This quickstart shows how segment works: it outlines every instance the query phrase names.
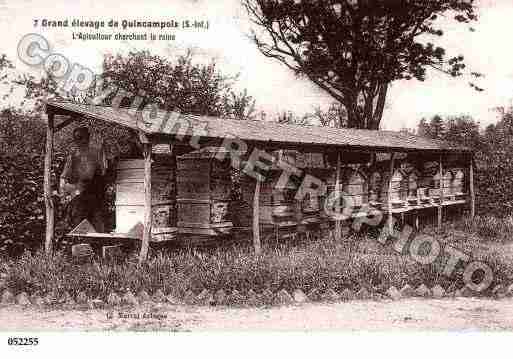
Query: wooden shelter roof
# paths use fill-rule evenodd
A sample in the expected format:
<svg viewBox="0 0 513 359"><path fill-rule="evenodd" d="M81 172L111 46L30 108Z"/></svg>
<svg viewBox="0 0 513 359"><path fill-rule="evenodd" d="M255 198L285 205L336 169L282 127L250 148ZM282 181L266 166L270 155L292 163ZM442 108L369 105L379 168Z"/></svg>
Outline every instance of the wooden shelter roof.
<svg viewBox="0 0 513 359"><path fill-rule="evenodd" d="M259 145L263 148L269 147L305 150L314 149L388 152L389 151L405 152L472 153L471 149L439 140L428 139L420 136L399 132L356 129L340 129L328 127L289 125L263 121L241 121L237 120L204 116L182 115L178 113L160 110L152 111L136 111L132 109L54 101L46 102L48 112L60 115L76 116L80 115L124 126L144 133L150 137L163 137L175 138L181 136L186 138L199 134L202 140L222 140L226 137L234 137L253 145Z"/></svg>

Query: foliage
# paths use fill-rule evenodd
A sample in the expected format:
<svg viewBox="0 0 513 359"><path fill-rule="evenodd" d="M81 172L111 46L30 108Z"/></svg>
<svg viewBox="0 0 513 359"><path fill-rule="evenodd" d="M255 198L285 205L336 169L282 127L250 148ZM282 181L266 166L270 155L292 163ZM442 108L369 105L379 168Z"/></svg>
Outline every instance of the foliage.
<svg viewBox="0 0 513 359"><path fill-rule="evenodd" d="M331 103L327 110L323 111L319 106L315 109L312 117L319 122L320 126L340 128L348 127L348 123L347 112L344 106L335 102Z"/></svg>
<svg viewBox="0 0 513 359"><path fill-rule="evenodd" d="M27 249L38 248L42 241L44 230L43 173L43 150L45 134L45 127L43 122L36 118L27 116L12 109L6 109L0 113L0 171L1 175L0 180L0 253L8 253L13 254L20 253ZM56 184L56 174L61 166L64 158L63 153L58 151L52 168L53 172L52 181ZM62 234L62 229L59 225L57 232Z"/></svg>
<svg viewBox="0 0 513 359"><path fill-rule="evenodd" d="M233 118L241 120L253 119L255 115L255 102L245 89L241 91L234 90L237 76L228 76L223 74L214 60L207 64L193 62L193 54L190 50L184 55L180 55L174 61L145 51L130 52L126 55L105 55L103 62L103 69L89 89L81 92L65 92L59 82L48 72L41 79L29 74L21 74L12 83L24 87L26 101L34 101L34 112L39 113L43 110L43 100L50 97L70 100L81 103L98 102L107 105L126 107L134 106L140 109L151 103L166 111L177 111L181 113Z"/></svg>
<svg viewBox="0 0 513 359"><path fill-rule="evenodd" d="M276 59L298 74L303 75L324 90L348 110L348 127L378 129L382 115L389 84L396 80L409 79L426 80L426 68L433 68L455 77L461 75L465 67L462 56L447 58L445 49L425 40L430 37L439 37L444 34L436 20L447 13L452 14L456 22L468 23L477 19L472 0L446 0L436 1L414 0L386 1L379 0L371 1L253 0L242 0L243 4L260 33L253 32L252 37L259 49L265 56Z"/></svg>
<svg viewBox="0 0 513 359"><path fill-rule="evenodd" d="M45 100L49 98L53 98L62 99L62 94L59 89L59 84L55 78L51 74L38 78L32 74L24 73L12 81L13 85L22 87L25 92L24 99L21 105L26 106L32 103L32 108L31 113L40 114L44 112Z"/></svg>
<svg viewBox="0 0 513 359"><path fill-rule="evenodd" d="M254 101L245 90L241 92L237 92L232 88L237 77L223 75L214 60L205 65L193 62L193 55L190 50L184 55L179 56L174 62L146 51L130 52L127 56L119 55L109 55L105 57L103 64L103 70L98 80L99 89L116 89L104 101L110 105L116 95L120 91L128 92L128 97L121 102L120 106L129 106L136 96L140 96L142 100L140 107L153 103L165 110L175 110L182 113L223 117L231 117L243 120L252 118L254 110Z"/></svg>
<svg viewBox="0 0 513 359"><path fill-rule="evenodd" d="M419 125L418 132L425 136L455 142L469 147L474 150L476 167L475 174L476 198L478 214L505 217L513 213L513 109L503 109L502 117L497 124L488 126L483 134L479 130L479 124L468 116L452 117L444 120L439 116L433 117L429 123L424 118Z"/></svg>

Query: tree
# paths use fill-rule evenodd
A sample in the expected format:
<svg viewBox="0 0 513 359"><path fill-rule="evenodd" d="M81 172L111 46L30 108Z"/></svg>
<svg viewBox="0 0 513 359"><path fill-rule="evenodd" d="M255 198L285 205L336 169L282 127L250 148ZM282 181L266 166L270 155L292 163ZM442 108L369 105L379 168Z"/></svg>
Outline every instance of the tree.
<svg viewBox="0 0 513 359"><path fill-rule="evenodd" d="M435 115L428 121L424 118L422 118L418 125L417 132L420 136L422 136L434 139L447 139L446 133L448 124L443 120L441 116Z"/></svg>
<svg viewBox="0 0 513 359"><path fill-rule="evenodd" d="M41 79L27 73L19 76L13 83L24 87L26 100L34 101L34 112L40 112L43 108L43 100L49 97L57 97L80 103L87 103L98 94L107 94L102 101L102 105L112 105L115 98L122 99L118 105L123 107L130 106L134 103L141 108L150 103L157 104L161 109L189 114L204 115L233 118L241 120L253 119L255 115L255 101L246 90L236 91L234 87L237 77L224 75L218 68L217 64L213 61L206 65L193 62L193 53L189 50L174 61L152 54L147 51L131 52L127 55L105 55L102 72L96 76L95 82L89 89L80 93L62 92L57 81L47 72ZM141 98L141 102L133 102L137 97Z"/></svg>
<svg viewBox="0 0 513 359"><path fill-rule="evenodd" d="M279 113L277 117L277 122L281 124L285 124L298 125L305 126L310 124L309 120L309 116L308 114L302 115L304 116L299 116L291 111L284 111L280 113Z"/></svg>
<svg viewBox="0 0 513 359"><path fill-rule="evenodd" d="M3 92L1 99L3 101L7 100L12 93L13 92L13 88L9 79L11 72L14 68L14 66L10 60L9 60L5 54L0 54L0 86L7 88L7 91Z"/></svg>
<svg viewBox="0 0 513 359"><path fill-rule="evenodd" d="M429 42L425 44L420 41L420 35L442 36L443 32L436 25L436 20L441 14L452 13L458 23L468 23L476 19L472 0L344 0L241 0L260 33L252 32L252 38L261 52L266 56L278 60L299 75L304 75L346 108L348 117L348 127L378 129L382 116L388 88L393 81L407 79L425 80L428 66L455 77L460 76L465 67L462 56L447 58L445 50Z"/></svg>
<svg viewBox="0 0 513 359"><path fill-rule="evenodd" d="M429 134L428 132L429 137L436 139L443 139L445 134L445 127L444 120L438 115L436 115L431 118L429 125Z"/></svg>
<svg viewBox="0 0 513 359"><path fill-rule="evenodd" d="M28 101L34 101L33 106L30 112L33 113L42 113L44 110L44 100L51 97L58 98L62 97L59 91L59 84L55 78L50 74L46 73L45 75L38 79L34 75L23 73L13 80L13 85L23 86L25 94L22 105L26 105ZM71 98L67 97L70 101Z"/></svg>
<svg viewBox="0 0 513 359"><path fill-rule="evenodd" d="M224 97L223 114L226 117L233 118L239 120L254 120L256 117L255 100L249 95L246 88L242 92L238 92L230 91L229 95Z"/></svg>
<svg viewBox="0 0 513 359"><path fill-rule="evenodd" d="M417 133L419 136L428 137L429 137L429 125L427 122L426 118L422 118L418 124Z"/></svg>
<svg viewBox="0 0 513 359"><path fill-rule="evenodd" d="M348 127L347 120L347 112L345 108L338 103L334 102L329 107L327 110L323 110L319 107L315 108L313 116L319 122L321 126L328 127L334 127L339 128Z"/></svg>
<svg viewBox="0 0 513 359"><path fill-rule="evenodd" d="M170 111L174 110L182 113L246 119L254 117L254 101L247 91L238 92L234 90L233 86L238 76L228 76L221 73L218 69L217 64L213 61L206 65L193 62L193 55L190 50L184 55L179 56L174 62L156 55L153 55L147 51L130 52L127 56L117 55L105 56L102 73L99 77L98 86L103 90L111 87L131 93L120 105L129 105L135 96L139 96L143 99L140 108L149 103L156 103L160 108ZM109 105L118 92L116 91L106 98L105 102Z"/></svg>
<svg viewBox="0 0 513 359"><path fill-rule="evenodd" d="M480 149L476 154L476 160L477 168L476 179L478 202L481 212L501 217L513 214L513 108L506 108L501 111L501 119L494 125L488 126L482 136Z"/></svg>
<svg viewBox="0 0 513 359"><path fill-rule="evenodd" d="M154 103L164 110L192 114L224 117L242 120L253 119L255 115L255 100L245 91L235 91L234 86L237 76L229 76L222 74L213 61L205 65L193 62L193 53L189 51L172 61L145 51L138 51L123 55L107 55L104 59L102 72L97 76L94 85L82 93L63 93L58 82L48 73L40 79L28 74L19 75L14 84L23 86L25 90L25 99L34 102L33 113L40 114L45 106L43 100L49 97L62 98L80 103L87 103L98 94L108 94L102 101L102 105L113 105L114 99L122 99L118 105L123 106L131 106L135 104L142 109L146 104ZM91 119L86 119L81 122L91 129L93 142L106 147L112 157L129 152L132 135L128 129ZM71 128L67 128L60 132L56 139L56 146L69 147L70 133ZM134 101L138 95L140 102Z"/></svg>
<svg viewBox="0 0 513 359"><path fill-rule="evenodd" d="M465 115L461 116L449 117L446 122L445 127L445 134L443 138L452 142L455 142L471 148L477 151L482 149L482 140L479 128L479 123L475 121L472 117Z"/></svg>

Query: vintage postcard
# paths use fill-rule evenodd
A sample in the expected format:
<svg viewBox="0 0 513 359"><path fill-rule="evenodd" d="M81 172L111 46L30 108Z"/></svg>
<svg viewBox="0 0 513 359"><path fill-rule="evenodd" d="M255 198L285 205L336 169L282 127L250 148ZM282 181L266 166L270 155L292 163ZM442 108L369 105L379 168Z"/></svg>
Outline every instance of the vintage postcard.
<svg viewBox="0 0 513 359"><path fill-rule="evenodd" d="M513 329L513 84L509 33L513 4L510 0L128 0L121 2L78 0L1 0L0 5L0 174L0 330L6 339L0 346L11 351L42 346L47 332L115 332L128 336L143 331L155 339L163 333L276 332L396 333L402 335L419 332L507 332Z"/></svg>

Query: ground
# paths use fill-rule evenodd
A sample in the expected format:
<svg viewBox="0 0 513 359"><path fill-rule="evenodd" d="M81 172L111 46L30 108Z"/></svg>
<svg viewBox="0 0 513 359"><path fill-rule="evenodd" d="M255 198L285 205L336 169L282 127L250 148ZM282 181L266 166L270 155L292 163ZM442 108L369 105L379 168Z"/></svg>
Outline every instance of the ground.
<svg viewBox="0 0 513 359"><path fill-rule="evenodd" d="M470 331L481 330L513 330L513 298L500 300L463 298L437 300L420 298L395 301L357 301L338 303L311 303L281 307L265 308L225 308L164 305L142 306L134 308L123 308L115 310L98 309L92 310L41 310L11 306L0 308L0 331L76 330L81 331L114 330L118 331L131 330L192 331L229 330L347 330L351 331L428 330ZM154 318L141 318L151 314Z"/></svg>

